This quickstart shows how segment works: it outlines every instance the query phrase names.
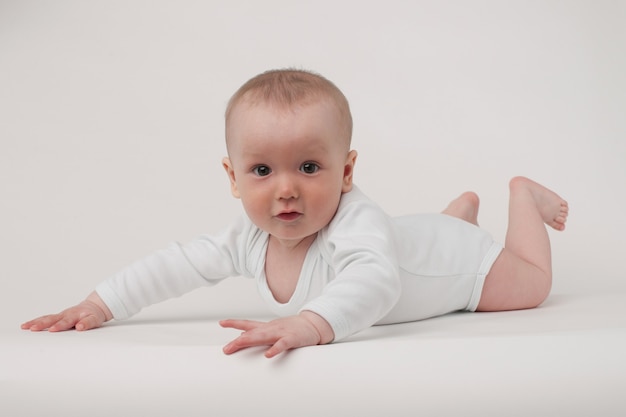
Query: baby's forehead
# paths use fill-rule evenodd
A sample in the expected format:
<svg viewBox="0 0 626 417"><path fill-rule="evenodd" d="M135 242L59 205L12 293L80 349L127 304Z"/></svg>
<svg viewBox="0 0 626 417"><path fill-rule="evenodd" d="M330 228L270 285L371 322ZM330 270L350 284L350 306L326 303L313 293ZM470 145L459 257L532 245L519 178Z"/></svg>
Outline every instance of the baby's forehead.
<svg viewBox="0 0 626 417"><path fill-rule="evenodd" d="M245 99L235 104L231 109L230 116L226 121L226 144L230 155L231 146L239 142L242 132L246 132L243 137L257 138L269 135L268 137L281 136L284 128L298 136L314 137L320 134L324 136L334 138L332 142L343 143L348 149L350 145L350 134L341 113L330 99L300 100L291 104L279 103L263 100L249 100ZM281 130L274 132L270 131L277 128Z"/></svg>
<svg viewBox="0 0 626 417"><path fill-rule="evenodd" d="M226 114L225 127L225 136L227 148L229 149L233 131L241 123L249 123L253 119L261 117L266 118L283 118L295 115L302 110L319 105L327 110L326 115L337 120L337 124L332 124L338 126L337 139L343 141L349 147L351 142L352 130L352 121L350 113L342 104L337 102L336 98L323 92L301 95L287 99L283 96L277 99L276 96L269 96L258 91L251 90L241 95L231 102Z"/></svg>

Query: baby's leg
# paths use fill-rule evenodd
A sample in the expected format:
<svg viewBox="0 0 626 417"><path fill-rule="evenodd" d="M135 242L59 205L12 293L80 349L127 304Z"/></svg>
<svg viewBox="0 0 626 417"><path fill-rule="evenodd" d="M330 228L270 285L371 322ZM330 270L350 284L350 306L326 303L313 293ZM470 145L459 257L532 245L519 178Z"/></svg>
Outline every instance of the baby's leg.
<svg viewBox="0 0 626 417"><path fill-rule="evenodd" d="M443 213L464 220L478 226L477 218L479 209L479 198L477 194L473 192L466 192L451 202L446 209L441 212Z"/></svg>
<svg viewBox="0 0 626 417"><path fill-rule="evenodd" d="M509 219L504 248L486 278L477 311L513 310L536 307L543 302L549 293L552 281L550 241L545 225L546 224L559 231L564 230L568 212L567 202L548 189L524 177L516 177L510 181Z"/></svg>

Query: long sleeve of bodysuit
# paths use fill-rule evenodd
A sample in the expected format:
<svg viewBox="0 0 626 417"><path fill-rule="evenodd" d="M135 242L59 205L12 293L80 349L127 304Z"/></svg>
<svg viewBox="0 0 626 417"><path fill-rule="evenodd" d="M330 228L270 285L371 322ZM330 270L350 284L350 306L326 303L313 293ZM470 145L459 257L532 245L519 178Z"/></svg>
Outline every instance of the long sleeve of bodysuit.
<svg viewBox="0 0 626 417"><path fill-rule="evenodd" d="M247 242L253 241L259 229L251 227L250 223L242 218L229 229L216 237L203 236L185 245L173 243L165 249L156 252L131 264L97 286L96 291L111 311L115 319L125 319L135 314L146 306L178 296L200 287L215 284L227 277L242 275L248 275L244 248Z"/></svg>

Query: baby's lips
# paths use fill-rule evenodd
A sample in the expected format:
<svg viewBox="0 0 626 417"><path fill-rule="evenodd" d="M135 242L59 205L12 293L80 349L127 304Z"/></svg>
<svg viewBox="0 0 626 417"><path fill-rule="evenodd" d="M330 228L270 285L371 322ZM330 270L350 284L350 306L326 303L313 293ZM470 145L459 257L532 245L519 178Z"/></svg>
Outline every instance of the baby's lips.
<svg viewBox="0 0 626 417"><path fill-rule="evenodd" d="M284 212L277 215L277 217L281 220L290 222L295 220L299 218L302 214L298 212L292 211L294 212Z"/></svg>

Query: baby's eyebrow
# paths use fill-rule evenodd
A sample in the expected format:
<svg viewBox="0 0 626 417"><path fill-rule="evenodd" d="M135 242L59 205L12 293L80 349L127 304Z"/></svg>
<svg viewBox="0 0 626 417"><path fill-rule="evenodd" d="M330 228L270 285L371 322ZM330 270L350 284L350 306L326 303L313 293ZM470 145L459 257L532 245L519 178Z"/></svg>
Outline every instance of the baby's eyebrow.
<svg viewBox="0 0 626 417"><path fill-rule="evenodd" d="M254 159L263 160L268 158L271 154L271 150L265 149L261 149L254 147L244 147L239 150L239 155L247 159Z"/></svg>

